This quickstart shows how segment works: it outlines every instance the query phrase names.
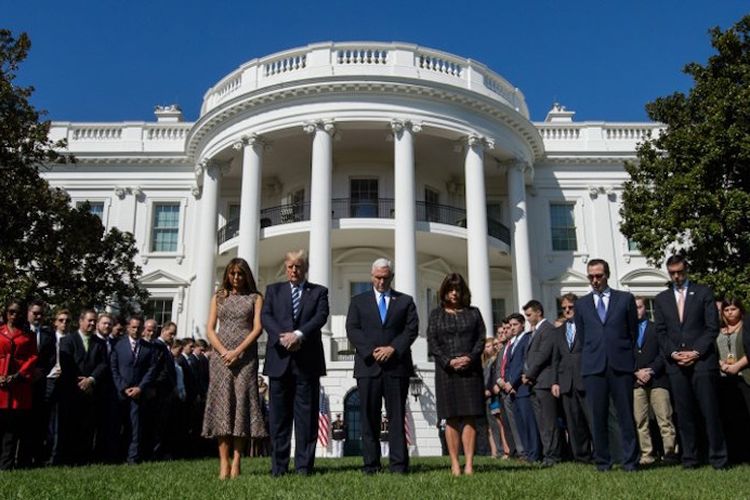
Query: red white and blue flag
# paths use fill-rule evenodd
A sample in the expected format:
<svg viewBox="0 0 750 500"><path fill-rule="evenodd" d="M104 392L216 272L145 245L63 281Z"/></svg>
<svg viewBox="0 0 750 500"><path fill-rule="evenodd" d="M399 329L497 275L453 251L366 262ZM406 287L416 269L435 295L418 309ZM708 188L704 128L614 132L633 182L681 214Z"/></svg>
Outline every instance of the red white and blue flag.
<svg viewBox="0 0 750 500"><path fill-rule="evenodd" d="M323 390L321 388L319 402L318 435L318 442L322 447L327 448L329 444L331 423L330 416L330 410L327 399Z"/></svg>

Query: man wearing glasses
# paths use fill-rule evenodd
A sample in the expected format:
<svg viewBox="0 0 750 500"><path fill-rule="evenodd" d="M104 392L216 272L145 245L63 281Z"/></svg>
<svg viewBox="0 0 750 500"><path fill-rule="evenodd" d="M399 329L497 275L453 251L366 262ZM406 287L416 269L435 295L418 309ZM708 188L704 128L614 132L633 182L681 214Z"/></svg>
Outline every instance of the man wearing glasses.
<svg viewBox="0 0 750 500"><path fill-rule="evenodd" d="M608 422L610 398L614 404L620 429L622 446L622 468L626 471L637 471L639 453L633 414L633 391L635 362L634 347L638 331L637 310L633 294L609 288L608 281L610 274L608 262L600 259L591 259L587 265L587 275L593 291L581 298L575 303L575 331L583 345L581 357L581 371L586 392L586 399L591 413L594 450L594 461L599 471L611 470L612 459L609 449Z"/></svg>
<svg viewBox="0 0 750 500"><path fill-rule="evenodd" d="M61 374L60 356L60 352L59 348L61 339L67 334L70 325L71 317L69 310L65 309L61 309L56 312L54 323L55 352L54 363L50 370L46 375L46 399L50 409L49 424L49 428L47 438L47 445L49 453L48 465L59 465L62 463L60 451L60 420L61 416L60 405L60 388L57 382Z"/></svg>

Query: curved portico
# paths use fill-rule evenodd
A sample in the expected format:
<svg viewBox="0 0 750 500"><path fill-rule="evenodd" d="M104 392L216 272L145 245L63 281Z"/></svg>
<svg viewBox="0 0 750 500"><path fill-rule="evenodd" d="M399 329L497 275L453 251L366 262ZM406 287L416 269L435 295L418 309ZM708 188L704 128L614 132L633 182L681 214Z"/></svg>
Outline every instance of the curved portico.
<svg viewBox="0 0 750 500"><path fill-rule="evenodd" d="M310 248L310 279L330 287L333 283L332 251L348 246L379 247L396 261L396 288L419 298L420 261L440 258L466 271L477 307L488 321L492 318L491 267L513 269L516 302L529 299L531 276L529 252L525 213L517 209L532 171L529 167L519 172L517 165L531 165L543 151L540 138L528 118L522 95L500 77L477 63L423 48L393 44L344 44L319 44L249 62L207 92L201 116L186 143L201 165L221 165L196 171L201 189L201 240L196 277L194 295L195 304L208 303L217 267L217 247L224 257L234 253L247 259L263 281L263 268L281 260L278 254L269 261L263 249L276 249L265 240L282 237L291 244L307 233L303 247ZM194 323L201 334L208 311L197 308ZM349 63L342 54L355 54ZM490 201L496 211L487 213Z"/></svg>

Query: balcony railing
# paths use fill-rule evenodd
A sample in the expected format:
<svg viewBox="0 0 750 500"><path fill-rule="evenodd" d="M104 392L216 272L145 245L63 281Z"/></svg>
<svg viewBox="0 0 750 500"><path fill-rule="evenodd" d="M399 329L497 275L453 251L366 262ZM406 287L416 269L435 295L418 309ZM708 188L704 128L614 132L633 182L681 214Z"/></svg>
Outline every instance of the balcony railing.
<svg viewBox="0 0 750 500"><path fill-rule="evenodd" d="M337 198L332 200L332 218L336 220L346 218L370 218L393 219L395 212L393 199L384 198L370 199ZM416 201L416 220L422 222L432 222L462 227L466 227L466 209L439 204ZM294 203L267 208L261 210L260 219L261 228L296 222L306 221L310 220L310 203ZM489 235L510 245L510 230L500 222L488 216L487 221ZM229 220L218 232L218 241L219 245L239 235L239 218Z"/></svg>

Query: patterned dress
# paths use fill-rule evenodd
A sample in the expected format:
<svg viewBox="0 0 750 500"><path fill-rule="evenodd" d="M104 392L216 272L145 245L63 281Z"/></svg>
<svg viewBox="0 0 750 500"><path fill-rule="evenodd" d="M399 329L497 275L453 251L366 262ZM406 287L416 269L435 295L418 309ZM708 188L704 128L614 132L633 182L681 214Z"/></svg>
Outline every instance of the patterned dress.
<svg viewBox="0 0 750 500"><path fill-rule="evenodd" d="M257 342L254 342L244 353L238 362L230 368L225 366L220 356L216 355L210 356L209 369L209 381L202 433L203 437L210 438L227 436L242 437L266 437L264 421L258 394L258 359ZM228 349L233 349L240 345L252 329L255 302L258 295L230 295L223 297L216 295L219 326L217 335L222 345Z"/></svg>
<svg viewBox="0 0 750 500"><path fill-rule="evenodd" d="M481 354L484 348L485 336L485 326L479 310L474 307L465 308L452 314L439 307L430 313L427 335L430 352L435 359L435 388L438 419L444 419L456 417L483 416L485 411L483 369L481 363ZM469 367L461 371L455 371L449 365L451 358L468 355L473 360Z"/></svg>

